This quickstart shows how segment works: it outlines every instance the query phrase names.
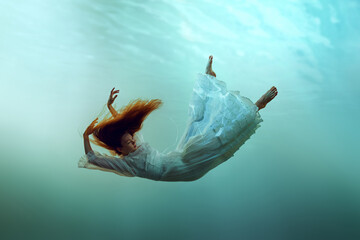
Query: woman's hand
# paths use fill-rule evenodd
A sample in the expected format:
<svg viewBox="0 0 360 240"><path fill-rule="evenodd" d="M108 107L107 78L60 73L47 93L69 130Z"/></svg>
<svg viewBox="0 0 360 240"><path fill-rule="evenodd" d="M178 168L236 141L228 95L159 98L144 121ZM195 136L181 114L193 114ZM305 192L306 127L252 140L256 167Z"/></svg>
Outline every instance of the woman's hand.
<svg viewBox="0 0 360 240"><path fill-rule="evenodd" d="M111 91L107 104L108 106L112 105L112 104L118 95L113 96L115 95L113 94L119 93L119 90L115 90L114 92L115 86Z"/></svg>
<svg viewBox="0 0 360 240"><path fill-rule="evenodd" d="M83 135L85 136L89 136L90 135L94 132L94 128L98 120L98 118L97 118L88 126Z"/></svg>

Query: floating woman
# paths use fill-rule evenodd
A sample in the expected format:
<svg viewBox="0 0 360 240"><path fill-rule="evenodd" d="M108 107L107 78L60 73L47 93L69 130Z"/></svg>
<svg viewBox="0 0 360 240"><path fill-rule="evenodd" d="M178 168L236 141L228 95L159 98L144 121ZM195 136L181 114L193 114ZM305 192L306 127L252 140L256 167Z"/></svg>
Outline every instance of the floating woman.
<svg viewBox="0 0 360 240"><path fill-rule="evenodd" d="M240 95L238 91L228 91L225 82L218 80L212 68L213 57L210 55L205 74L199 74L198 78L194 85L192 97L189 106L189 117L186 129L175 150L165 153L160 152L154 149L147 143L139 139L136 134L142 127L142 123L148 115L163 103L159 98L147 101L139 99L134 100L118 112L111 106L120 91L112 89L107 105L113 116L104 119L97 124L98 119L94 120L83 133L84 139L85 155L79 160L79 167L113 172L123 176L133 177L135 176L158 181L193 181L199 179L212 169L232 157L237 150L254 134L256 129L260 127L259 123L263 121L258 111L264 108L277 94L277 90L274 86L264 94L255 104L247 98ZM110 151L113 156L106 155L92 150L89 137L92 133L94 138L92 142Z"/></svg>

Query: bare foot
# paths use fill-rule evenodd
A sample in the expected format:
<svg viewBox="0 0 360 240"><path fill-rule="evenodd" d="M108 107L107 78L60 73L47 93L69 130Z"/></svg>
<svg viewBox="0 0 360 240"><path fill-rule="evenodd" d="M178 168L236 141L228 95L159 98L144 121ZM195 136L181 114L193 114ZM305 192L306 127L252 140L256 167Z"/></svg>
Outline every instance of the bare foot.
<svg viewBox="0 0 360 240"><path fill-rule="evenodd" d="M257 107L258 105L259 110L265 107L271 100L275 98L275 97L278 93L277 89L274 86L264 94L256 103Z"/></svg>
<svg viewBox="0 0 360 240"><path fill-rule="evenodd" d="M213 56L211 55L210 54L209 58L205 73L213 76L216 77L216 75L214 71L212 69L212 64Z"/></svg>

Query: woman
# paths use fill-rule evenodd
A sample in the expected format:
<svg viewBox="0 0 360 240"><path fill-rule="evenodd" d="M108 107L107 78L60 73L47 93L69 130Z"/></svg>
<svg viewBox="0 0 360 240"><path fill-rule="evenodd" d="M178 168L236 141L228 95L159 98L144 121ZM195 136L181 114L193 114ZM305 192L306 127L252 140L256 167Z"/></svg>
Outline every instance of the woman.
<svg viewBox="0 0 360 240"><path fill-rule="evenodd" d="M258 111L266 106L277 94L277 90L274 86L268 91L254 104L248 98L241 96L238 91L228 91L225 83L217 79L215 73L212 69L212 57L210 55L205 74L200 74L194 86L192 98L189 107L189 119L186 130L175 150L166 153L162 153L154 149L147 143L137 138L135 134L141 129L142 123L148 115L162 104L161 100L157 99L146 101L138 99L133 101L118 112L111 106L120 91L112 89L107 105L112 115L110 118L106 118L96 125L98 119L95 119L85 131L84 136L85 155L79 160L79 167L115 172L120 175L132 177L136 176L161 181L193 181L199 179L209 171L230 158L255 132L262 120ZM89 137L92 133L94 137L94 143L109 150L114 156L104 155L92 150Z"/></svg>

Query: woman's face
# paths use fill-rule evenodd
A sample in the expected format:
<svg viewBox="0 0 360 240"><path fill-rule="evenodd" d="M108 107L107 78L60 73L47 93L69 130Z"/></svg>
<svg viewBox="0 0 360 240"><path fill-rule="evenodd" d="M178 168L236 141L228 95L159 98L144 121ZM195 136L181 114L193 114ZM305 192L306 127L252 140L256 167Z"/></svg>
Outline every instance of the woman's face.
<svg viewBox="0 0 360 240"><path fill-rule="evenodd" d="M122 147L120 147L120 151L121 151L123 155L128 155L130 153L135 151L138 147L135 140L130 134L126 132L121 138L121 143Z"/></svg>

